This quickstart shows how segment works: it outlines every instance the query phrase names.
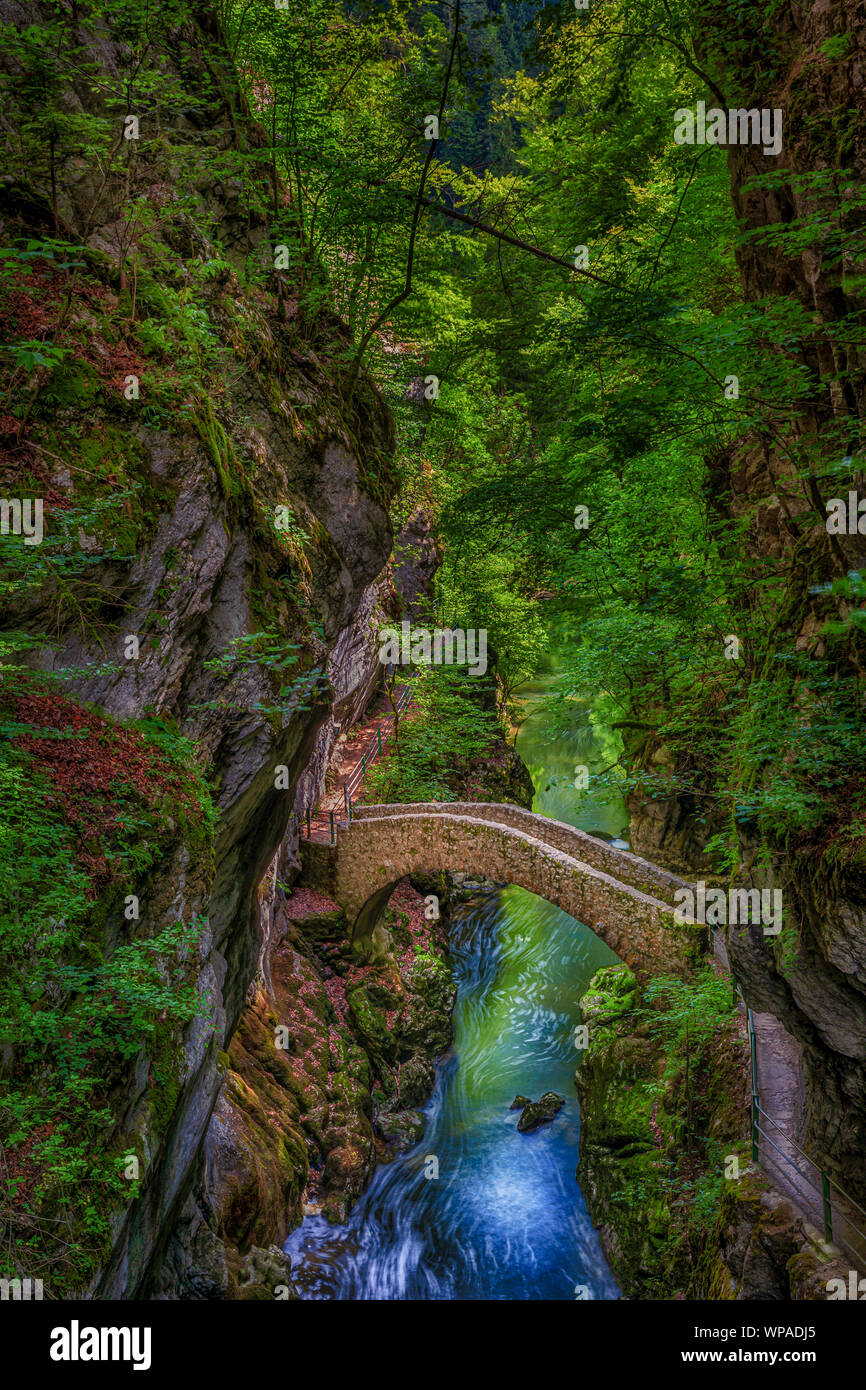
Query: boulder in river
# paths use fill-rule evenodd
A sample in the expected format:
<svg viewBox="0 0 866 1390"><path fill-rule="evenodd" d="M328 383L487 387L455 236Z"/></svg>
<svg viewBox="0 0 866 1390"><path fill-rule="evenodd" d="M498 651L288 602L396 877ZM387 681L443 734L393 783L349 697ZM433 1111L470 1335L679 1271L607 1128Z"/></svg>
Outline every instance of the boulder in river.
<svg viewBox="0 0 866 1390"><path fill-rule="evenodd" d="M508 1109L513 1110L522 1110L533 1102L528 1097L518 1094Z"/></svg>
<svg viewBox="0 0 866 1390"><path fill-rule="evenodd" d="M532 1132L544 1124L552 1122L565 1104L565 1098L553 1092L547 1092L536 1102L529 1101L524 1107L517 1124L517 1130L521 1133L528 1133Z"/></svg>

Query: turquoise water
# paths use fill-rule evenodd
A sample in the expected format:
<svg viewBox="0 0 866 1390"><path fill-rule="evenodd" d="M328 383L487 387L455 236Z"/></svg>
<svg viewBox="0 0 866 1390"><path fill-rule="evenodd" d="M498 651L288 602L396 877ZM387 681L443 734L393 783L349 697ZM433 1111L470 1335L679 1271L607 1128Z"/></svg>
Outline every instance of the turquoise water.
<svg viewBox="0 0 866 1390"><path fill-rule="evenodd" d="M407 1154L380 1168L345 1226L332 1227L321 1217L307 1217L285 1244L302 1297L314 1299L614 1299L619 1297L575 1179L580 1115L573 1084L578 1002L595 970L618 959L594 934L557 908L522 889L512 886L482 893L454 915L451 937L457 994L453 1050L440 1062L423 1141ZM594 805L563 781L576 763L596 764L603 756L582 709L575 705L573 723L548 743L549 715L541 712L523 724L517 745L540 787L534 809L614 837L623 828L622 808ZM527 1136L516 1133L518 1114L508 1108L517 1092L535 1099L550 1089L566 1097L566 1105L554 1122ZM554 677L542 677L524 692L531 709Z"/></svg>
<svg viewBox="0 0 866 1390"><path fill-rule="evenodd" d="M535 789L533 809L542 814L567 823L626 847L628 816L622 799L617 796L610 800L575 785L579 780L575 769L586 768L590 774L599 774L614 762L617 750L611 738L598 734L591 725L588 705L579 701L567 701L550 708L543 706L541 701L555 692L557 683L557 662L551 658L546 669L521 689L521 703L530 714L519 730L516 746L531 775Z"/></svg>

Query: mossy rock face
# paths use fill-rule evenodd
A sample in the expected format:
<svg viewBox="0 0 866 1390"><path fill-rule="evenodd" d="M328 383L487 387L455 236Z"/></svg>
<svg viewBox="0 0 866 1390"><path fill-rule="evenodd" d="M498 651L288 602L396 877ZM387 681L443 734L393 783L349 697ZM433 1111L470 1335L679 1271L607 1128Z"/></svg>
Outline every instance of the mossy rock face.
<svg viewBox="0 0 866 1390"><path fill-rule="evenodd" d="M300 931L307 943L314 945L319 942L335 942L348 939L348 928L345 915L342 911L311 913L302 916L293 911L290 919ZM288 908L291 913L291 900Z"/></svg>
<svg viewBox="0 0 866 1390"><path fill-rule="evenodd" d="M587 991L580 1000L580 1011L584 1022L593 1025L603 1025L633 1009L635 1005L636 976L626 965L602 967L592 978Z"/></svg>
<svg viewBox="0 0 866 1390"><path fill-rule="evenodd" d="M373 1054L388 1060L396 1060L396 1039L389 1025L385 1008L375 1003L367 986L359 985L349 993L348 1000L350 1015L360 1039L365 1048Z"/></svg>
<svg viewBox="0 0 866 1390"><path fill-rule="evenodd" d="M708 1236L698 1263L694 1283L696 1296L716 1296L741 1300L764 1299L791 1300L798 1277L804 1287L812 1283L820 1261L802 1257L805 1244L800 1220L787 1201L769 1189L762 1175L751 1169L737 1181L726 1184L714 1225Z"/></svg>
<svg viewBox="0 0 866 1390"><path fill-rule="evenodd" d="M593 1033L590 1050L581 1061L575 1080L581 1107L580 1162L576 1173L593 1219L601 1226L603 1243L622 1288L633 1297L660 1297L669 1271L665 1257L669 1233L669 1218L662 1183L670 1167L652 1129L659 1095L654 1060L648 1057L646 1043L628 1036L619 1037L609 1028Z"/></svg>
<svg viewBox="0 0 866 1390"><path fill-rule="evenodd" d="M628 1296L645 1299L676 1298L789 1297L785 1262L793 1252L789 1232L777 1231L757 1212L763 1199L748 1174L748 1059L736 1018L709 1001L700 1048L683 1027L680 996L655 988L646 1007L631 970L617 965L597 972L580 1007L584 1018L591 1020L589 1045L574 1076L581 1109L579 1182L617 1279ZM740 1181L725 1179L727 1156L740 1154Z"/></svg>
<svg viewBox="0 0 866 1390"><path fill-rule="evenodd" d="M401 1006L404 1000L405 993L399 975L384 972L371 978L366 986L367 997L372 1005L378 1009L386 1011L392 1010Z"/></svg>
<svg viewBox="0 0 866 1390"><path fill-rule="evenodd" d="M278 1246L271 1245L264 1249L254 1246L247 1251L236 1274L236 1297L243 1301L291 1301L299 1299L299 1295L291 1279L291 1260Z"/></svg>
<svg viewBox="0 0 866 1390"><path fill-rule="evenodd" d="M392 550L387 510L397 489L393 418L363 373L350 393L334 382L350 333L327 306L289 323L283 293L253 267L255 247L268 259L269 174L253 162L241 184L227 174L257 140L223 41L204 13L159 6L148 18L148 43L134 72L144 91L167 82L174 95L156 138L142 130L135 198L145 227L130 284L112 229L129 198L127 159L109 131L104 96L136 47L137 20L117 27L83 10L75 25L26 0L18 17L46 40L57 62L51 109L77 112L71 148L102 150L97 160L59 159L54 192L63 215L42 257L9 246L46 238L42 209L13 177L3 242L25 274L10 306L8 275L2 297L16 337L44 339L54 363L18 384L14 353L0 367L3 388L21 385L24 414L5 418L7 495L44 497L47 529L4 594L2 628L28 634L27 660L6 667L5 694L20 680L31 704L45 673L57 678L43 725L31 708L23 722L49 732L27 756L65 738L51 837L66 859L45 869L38 840L34 879L64 885L64 904L34 914L39 959L45 922L64 920L63 971L127 970L117 948L144 947L158 924L208 922L204 947L182 968L165 952L165 979L117 1010L117 1040L109 1024L114 984L85 1020L83 987L54 1000L50 974L43 1057L21 1081L38 1103L24 1161L37 1176L47 1209L35 1211L23 1186L8 1245L24 1247L55 1296L131 1297L164 1266L172 1297L178 1267L167 1257L179 1192L187 1189L226 1071L228 1043L249 1001L258 944L253 925L264 867L284 838L284 797L274 797L274 765L288 765L294 789L333 697L313 672L325 669L348 625L366 618L365 597ZM341 1025L324 989L306 1011L294 996L297 1051L276 1056L264 1025L231 1043L233 1115L218 1138L238 1144L236 1220L247 1240L256 1207L275 1225L295 1216L307 1170L298 1096L313 1130L327 1106L329 1031ZM123 1152L130 1130L149 1162L135 1196L114 1167L114 1144ZM177 749L187 788L166 777L146 741L164 745L172 728L190 741ZM310 937L339 945L346 924L333 912L310 925ZM301 697L280 700L286 652L294 653ZM293 536L274 527L275 507L291 503L298 523ZM80 1065L61 1058L54 1037L83 1040ZM24 172L33 168L26 129L13 154ZM182 214L165 205L165 189L187 190ZM190 1018L192 992L207 996L207 1018ZM76 82L76 52L93 62L88 82ZM141 902L140 920L122 915L128 894ZM95 777L72 781L73 754Z"/></svg>
<svg viewBox="0 0 866 1390"><path fill-rule="evenodd" d="M219 1160L219 1179L210 1192L218 1233L243 1247L285 1227L287 1211L298 1202L306 1177L306 1157L300 1136L296 1133L294 1145L287 1144L285 1136L273 1133L273 1120L252 1091L235 1077L225 1097L219 1099L208 1138L210 1158Z"/></svg>
<svg viewBox="0 0 866 1390"><path fill-rule="evenodd" d="M839 1297L842 1288L847 1299L851 1293L849 1262L845 1260L829 1260L815 1248L810 1247L803 1250L788 1261L787 1268L790 1280L792 1298L798 1301L825 1301L834 1294ZM833 1280L842 1281L841 1290L839 1283L831 1284Z"/></svg>
<svg viewBox="0 0 866 1390"><path fill-rule="evenodd" d="M431 1059L419 1055L411 1058L401 1066L399 1073L398 1087L401 1106L414 1108L423 1104L432 1093L435 1082L435 1068Z"/></svg>
<svg viewBox="0 0 866 1390"><path fill-rule="evenodd" d="M419 951L409 969L406 976L406 986L423 997L426 1002L446 1008L453 987L451 973L443 961L438 957L429 952Z"/></svg>
<svg viewBox="0 0 866 1390"><path fill-rule="evenodd" d="M524 1108L518 1120L517 1129L521 1134L533 1132L542 1126L551 1123L559 1113L565 1104L565 1098L553 1092L547 1092L536 1102L529 1102Z"/></svg>
<svg viewBox="0 0 866 1390"><path fill-rule="evenodd" d="M400 913L414 949L384 955L381 964L353 966L343 974L323 953L323 943L342 920L333 914L311 913L311 936L297 922L271 957L272 994L261 989L244 1011L230 1047L231 1068L223 1088L239 1153L221 1161L222 1170L235 1173L231 1188L216 1205L224 1237L233 1244L239 1281L241 1256L251 1243L261 1248L267 1244L266 1225L256 1220L259 1209L266 1211L273 1239L272 1191L283 1203L281 1237L307 1214L320 1212L332 1223L343 1222L368 1183L378 1161L387 1161L421 1141L426 1121L422 1109L435 1084L434 1058L448 1047L454 990L449 969L435 951L432 930L424 927L423 899L406 887ZM260 1299L260 1285L253 1281L235 1296ZM286 1047L274 1045L276 1036L288 1042Z"/></svg>
<svg viewBox="0 0 866 1390"><path fill-rule="evenodd" d="M327 1155L324 1170L324 1181L331 1191L328 1196L337 1195L341 1205L343 1199L353 1202L362 1192L375 1166L376 1158L375 1148L371 1140L367 1143L348 1141L334 1147Z"/></svg>
<svg viewBox="0 0 866 1390"><path fill-rule="evenodd" d="M347 1090L349 1083L359 1085L369 1092L372 1082L372 1075L369 1057L365 1051L348 1037L344 1030L340 1030L337 1035L337 1042L331 1046L331 1067L333 1074L333 1084L335 1088L341 1087Z"/></svg>
<svg viewBox="0 0 866 1390"><path fill-rule="evenodd" d="M426 1127L426 1118L419 1110L405 1109L392 1112L384 1111L379 1113L377 1124L394 1156L413 1147L421 1141Z"/></svg>
<svg viewBox="0 0 866 1390"><path fill-rule="evenodd" d="M154 1122L159 1132L164 1132L170 1121L182 1089L184 1066L184 1055L182 1043L175 1030L168 1029L163 1025L157 1030L151 1055L151 1065L154 1084L151 1094L151 1105Z"/></svg>
<svg viewBox="0 0 866 1390"><path fill-rule="evenodd" d="M404 1055L421 1052L431 1056L438 1056L447 1049L451 1036L450 1016L428 1006L423 1000L412 998L408 1004L401 1032L401 1042Z"/></svg>
<svg viewBox="0 0 866 1390"><path fill-rule="evenodd" d="M440 906L444 906L449 898L449 876L446 870L438 870L422 874L411 874L410 879L411 886L424 898L431 895L436 896L440 902Z"/></svg>
<svg viewBox="0 0 866 1390"><path fill-rule="evenodd" d="M353 1110L369 1115L371 1111L369 1068L368 1063L366 1080L353 1078L349 1073L342 1071L334 1074L327 1098L345 1111Z"/></svg>
<svg viewBox="0 0 866 1390"><path fill-rule="evenodd" d="M389 912L386 919L387 927L393 947L398 951L411 949L413 945L412 934L405 914L395 914Z"/></svg>

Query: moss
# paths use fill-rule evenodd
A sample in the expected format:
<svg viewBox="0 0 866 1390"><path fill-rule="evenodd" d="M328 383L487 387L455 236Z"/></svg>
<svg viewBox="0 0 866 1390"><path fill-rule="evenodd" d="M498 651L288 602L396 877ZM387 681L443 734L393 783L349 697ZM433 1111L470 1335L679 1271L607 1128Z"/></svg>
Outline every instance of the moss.
<svg viewBox="0 0 866 1390"><path fill-rule="evenodd" d="M214 465L223 495L229 502L251 493L249 482L237 456L233 443L215 414L209 400L207 396L192 416L194 427L205 446Z"/></svg>
<svg viewBox="0 0 866 1390"><path fill-rule="evenodd" d="M274 1232L285 1233L290 1215L297 1213L308 1170L307 1149L292 1096L262 1079L253 1053L240 1047L235 1055L246 1076L230 1070L225 1083L232 1143L237 1159L230 1172L222 1175L220 1188L215 1195L217 1223L222 1236L240 1249L272 1238Z"/></svg>
<svg viewBox="0 0 866 1390"><path fill-rule="evenodd" d="M413 961L406 974L406 985L424 998L433 999L438 997L443 987L451 988L451 972L443 960L428 950L417 951Z"/></svg>
<svg viewBox="0 0 866 1390"><path fill-rule="evenodd" d="M157 945L157 957L170 965L167 979L154 963L147 926L124 918L125 899L132 891L151 908L154 922L164 906L154 896L154 871L170 849L184 839L188 850L187 884L206 886L212 871L212 826L203 804L210 800L198 777L182 766L177 745L161 725L148 731L124 725L30 680L23 689L5 691L4 714L17 717L19 733L0 760L0 790L7 849L15 864L12 896L24 889L33 913L16 917L23 946L33 935L40 943L40 969L23 989L14 971L6 972L3 1008L22 1040L13 1077L4 1089L0 1131L11 1164L20 1148L33 1175L32 1190L15 1194L52 1222L82 1233L74 1266L47 1240L38 1253L57 1292L86 1285L100 1259L100 1230L110 1232L113 1213L130 1200L130 1183L117 1178L113 1160L128 1149L121 1131L125 1111L118 1101L131 1059L146 1045L151 1059L147 1099L152 1116L150 1151L169 1127L180 1095L183 1066L182 1029L189 1016L186 953L175 963L167 936ZM29 1022L30 1004L42 998L39 1034ZM64 898L62 910L55 908L49 881L55 874ZM74 987L56 998L56 981L68 972ZM63 931L46 938L43 924L62 920ZM21 794L24 785L32 791L35 815ZM9 916L0 906L7 949ZM12 1198L12 1226L17 1227L19 1204ZM9 792L16 808L10 818L4 805ZM46 860L46 836L55 849Z"/></svg>
<svg viewBox="0 0 866 1390"><path fill-rule="evenodd" d="M151 1049L151 1069L152 1087L150 1099L151 1109L154 1117L156 1134L160 1136L165 1133L171 1120L182 1089L181 1079L184 1060L182 1043L176 1028L161 1025L157 1030Z"/></svg>
<svg viewBox="0 0 866 1390"><path fill-rule="evenodd" d="M589 1044L575 1077L581 1108L580 1160L578 1175L593 1220L601 1226L605 1248L626 1294L644 1299L703 1295L709 1276L698 1258L705 1249L705 1232L716 1224L723 1200L733 1184L725 1180L724 1159L739 1150L745 1158L748 1119L745 1047L732 1022L712 1011L721 1006L719 990L707 990L708 1025L698 1053L687 1031L678 990L652 992L646 1000L627 966L612 966L597 972L581 1002L581 1014L589 1026ZM704 995L696 988L695 997L702 1004Z"/></svg>
<svg viewBox="0 0 866 1390"><path fill-rule="evenodd" d="M365 1046L376 1054L392 1058L395 1054L394 1040L389 1027L385 1008L374 1003L369 989L364 986L356 986L347 996L351 1017Z"/></svg>
<svg viewBox="0 0 866 1390"><path fill-rule="evenodd" d="M584 1021L596 1027L603 1025L632 1010L635 1004L636 976L626 965L604 967L595 974L587 991L581 999L581 1013Z"/></svg>

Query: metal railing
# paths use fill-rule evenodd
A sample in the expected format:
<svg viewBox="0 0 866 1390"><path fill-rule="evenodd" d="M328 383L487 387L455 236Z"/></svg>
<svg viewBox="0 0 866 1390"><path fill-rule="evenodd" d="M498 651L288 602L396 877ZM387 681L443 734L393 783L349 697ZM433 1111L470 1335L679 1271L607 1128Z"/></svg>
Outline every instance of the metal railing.
<svg viewBox="0 0 866 1390"><path fill-rule="evenodd" d="M343 785L344 813L348 820L352 820L352 800L365 778L368 770L383 753L399 719L412 701L412 685L406 685L400 691L396 707L396 715L392 715L382 724L378 725L360 759ZM330 843L334 844L336 840L336 822L340 815L337 810L319 811L314 807L307 807L301 813L301 829L306 828L306 838L312 838L314 831L324 830L329 832Z"/></svg>
<svg viewBox="0 0 866 1390"><path fill-rule="evenodd" d="M815 1199L810 1214L822 1225L825 1242L840 1246L862 1267L866 1258L866 1233L850 1217L844 1207L854 1208L866 1221L866 1211L813 1159L779 1126L760 1104L758 1088L757 1055L757 1042L752 1010L748 1009L747 1016L751 1061L752 1093L751 1120L751 1150L753 1163L761 1163L761 1139L814 1191ZM801 1156L819 1177L818 1182L779 1146L761 1125L761 1119L770 1124L787 1146ZM858 1251L839 1231L839 1222L844 1222L862 1243ZM809 1211L810 1194L797 1184L792 1183L798 1198ZM844 1205L832 1202L834 1190L843 1201ZM769 1166L765 1158L763 1167Z"/></svg>
<svg viewBox="0 0 866 1390"><path fill-rule="evenodd" d="M385 739L382 738L382 725L377 727L376 736L372 738L355 769L346 780L343 788L347 813L351 820L351 798L357 791L364 779L368 769L381 755L395 726L396 722L405 711L412 699L412 689L408 685L403 687L398 697L396 709L396 717L392 715L386 723Z"/></svg>

